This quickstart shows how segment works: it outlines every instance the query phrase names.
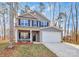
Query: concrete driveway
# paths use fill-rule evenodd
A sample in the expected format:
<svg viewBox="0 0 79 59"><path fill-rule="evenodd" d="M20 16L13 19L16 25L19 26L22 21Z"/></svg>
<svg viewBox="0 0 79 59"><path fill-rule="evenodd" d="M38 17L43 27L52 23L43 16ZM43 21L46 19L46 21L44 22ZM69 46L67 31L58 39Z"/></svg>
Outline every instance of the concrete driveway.
<svg viewBox="0 0 79 59"><path fill-rule="evenodd" d="M56 53L57 56L62 57L79 57L79 49L76 48L72 46L62 43L43 43L45 46L53 52Z"/></svg>

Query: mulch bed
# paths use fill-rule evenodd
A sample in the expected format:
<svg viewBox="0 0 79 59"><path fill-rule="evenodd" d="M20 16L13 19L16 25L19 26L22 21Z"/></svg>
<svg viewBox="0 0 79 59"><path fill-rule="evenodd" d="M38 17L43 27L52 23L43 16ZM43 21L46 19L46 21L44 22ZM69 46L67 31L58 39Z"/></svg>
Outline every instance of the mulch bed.
<svg viewBox="0 0 79 59"><path fill-rule="evenodd" d="M20 45L21 43L21 45L24 44L33 44L33 42L19 42L15 43Z"/></svg>

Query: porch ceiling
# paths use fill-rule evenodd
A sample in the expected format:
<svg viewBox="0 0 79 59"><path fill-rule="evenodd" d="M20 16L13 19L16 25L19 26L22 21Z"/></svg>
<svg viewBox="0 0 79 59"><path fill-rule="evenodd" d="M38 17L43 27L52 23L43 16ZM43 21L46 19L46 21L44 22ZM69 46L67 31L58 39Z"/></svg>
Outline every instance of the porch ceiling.
<svg viewBox="0 0 79 59"><path fill-rule="evenodd" d="M24 28L20 27L16 27L17 30L39 30L39 28L33 27L28 27Z"/></svg>

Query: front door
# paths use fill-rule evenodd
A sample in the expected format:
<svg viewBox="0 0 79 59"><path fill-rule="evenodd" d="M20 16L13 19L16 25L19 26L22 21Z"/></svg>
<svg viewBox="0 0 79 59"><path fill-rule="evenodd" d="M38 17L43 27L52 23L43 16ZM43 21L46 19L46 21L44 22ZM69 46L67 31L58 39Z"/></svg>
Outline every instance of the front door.
<svg viewBox="0 0 79 59"><path fill-rule="evenodd" d="M39 40L39 32L37 31L33 31L32 34L32 41L38 42Z"/></svg>
<svg viewBox="0 0 79 59"><path fill-rule="evenodd" d="M36 41L36 34L34 34L33 37L33 41Z"/></svg>

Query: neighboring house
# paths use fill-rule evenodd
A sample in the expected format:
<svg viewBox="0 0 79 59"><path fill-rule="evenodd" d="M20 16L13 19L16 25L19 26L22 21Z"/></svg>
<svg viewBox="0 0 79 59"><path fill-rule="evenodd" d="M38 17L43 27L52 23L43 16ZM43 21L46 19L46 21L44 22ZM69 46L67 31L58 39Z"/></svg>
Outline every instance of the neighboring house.
<svg viewBox="0 0 79 59"><path fill-rule="evenodd" d="M35 11L31 11L31 12L20 15L16 18L15 23L15 36L16 42L40 42L41 38L40 40L40 28L47 27L49 26L49 22L50 22L45 16Z"/></svg>

